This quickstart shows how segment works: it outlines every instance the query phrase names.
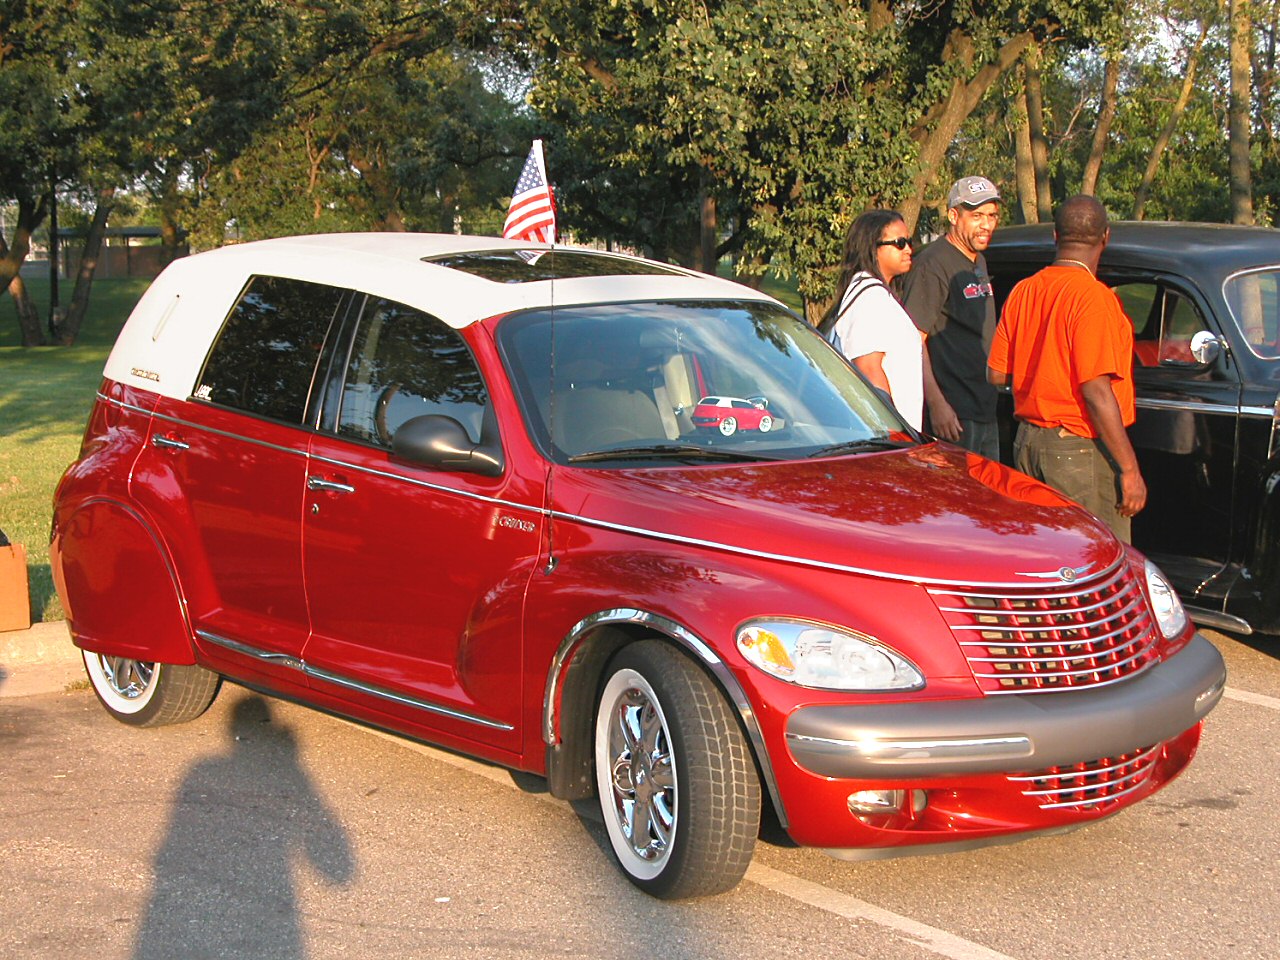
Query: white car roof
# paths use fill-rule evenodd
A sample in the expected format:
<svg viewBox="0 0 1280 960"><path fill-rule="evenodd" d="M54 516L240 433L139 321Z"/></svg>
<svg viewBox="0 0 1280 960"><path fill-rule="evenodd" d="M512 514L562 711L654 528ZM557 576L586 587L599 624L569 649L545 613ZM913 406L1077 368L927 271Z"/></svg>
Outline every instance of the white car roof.
<svg viewBox="0 0 1280 960"><path fill-rule="evenodd" d="M249 279L260 274L321 283L374 295L418 308L459 329L491 316L529 308L590 303L681 299L774 301L766 295L736 283L670 265L563 245L547 246L487 237L387 232L295 236L233 245L173 261L154 281L128 318L103 371L106 378L180 399L189 396L211 344ZM447 265L424 262L424 258L519 250L530 251L582 252L598 258L606 267L611 257L625 273L502 282ZM648 264L653 270L636 274Z"/></svg>

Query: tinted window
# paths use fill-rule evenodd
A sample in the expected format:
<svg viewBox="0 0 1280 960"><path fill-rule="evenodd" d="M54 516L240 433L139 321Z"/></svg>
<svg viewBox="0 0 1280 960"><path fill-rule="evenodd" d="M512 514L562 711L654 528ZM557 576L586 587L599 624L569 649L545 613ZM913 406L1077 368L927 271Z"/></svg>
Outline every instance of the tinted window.
<svg viewBox="0 0 1280 960"><path fill-rule="evenodd" d="M411 418L426 415L445 415L460 421L474 442L480 441L481 422L488 398L477 365L458 332L439 320L404 305L384 300L370 299L358 328L344 384L337 428L339 434L388 448L397 428Z"/></svg>
<svg viewBox="0 0 1280 960"><path fill-rule="evenodd" d="M233 309L211 351L195 393L196 398L289 423L303 422L307 400L324 340L344 291L324 285L273 277L254 277Z"/></svg>

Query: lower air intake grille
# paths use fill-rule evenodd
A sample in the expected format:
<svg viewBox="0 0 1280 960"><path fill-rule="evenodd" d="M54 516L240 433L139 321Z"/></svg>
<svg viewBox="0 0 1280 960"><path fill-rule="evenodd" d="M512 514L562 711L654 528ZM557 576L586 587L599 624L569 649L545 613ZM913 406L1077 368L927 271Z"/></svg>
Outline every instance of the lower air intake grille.
<svg viewBox="0 0 1280 960"><path fill-rule="evenodd" d="M1009 776L1009 781L1021 785L1023 794L1036 800L1042 809L1068 809L1095 810L1117 801L1142 787L1150 777L1160 755L1160 744L1118 756L1067 766L1054 767L1027 775Z"/></svg>

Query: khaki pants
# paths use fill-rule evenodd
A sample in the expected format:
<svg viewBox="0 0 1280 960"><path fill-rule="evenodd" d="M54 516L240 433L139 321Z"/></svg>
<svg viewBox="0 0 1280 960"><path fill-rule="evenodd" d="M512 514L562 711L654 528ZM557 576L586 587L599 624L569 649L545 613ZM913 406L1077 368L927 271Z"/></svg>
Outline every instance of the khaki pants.
<svg viewBox="0 0 1280 960"><path fill-rule="evenodd" d="M1014 465L1021 471L1047 484L1087 509L1102 521L1124 542L1130 542L1130 519L1121 515L1118 510L1120 499L1119 471L1108 455L1100 440L1075 436L1061 427L1046 428L1020 421L1014 444Z"/></svg>

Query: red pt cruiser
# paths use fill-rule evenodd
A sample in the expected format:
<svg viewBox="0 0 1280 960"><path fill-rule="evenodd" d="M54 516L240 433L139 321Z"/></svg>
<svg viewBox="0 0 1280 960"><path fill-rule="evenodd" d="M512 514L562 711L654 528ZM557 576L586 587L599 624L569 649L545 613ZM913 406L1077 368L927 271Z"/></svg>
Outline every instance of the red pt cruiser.
<svg viewBox="0 0 1280 960"><path fill-rule="evenodd" d="M615 857L632 883L659 897L692 897L732 888L748 867L765 804L795 841L850 858L953 849L1087 824L1149 796L1186 768L1226 679L1220 654L1193 629L1162 573L1077 506L1010 469L913 433L803 320L757 291L674 267L605 253L450 236L373 234L299 237L235 246L174 262L144 295L112 351L79 455L58 488L51 543L55 578L95 691L113 717L143 727L198 717L226 678L548 778L551 793L569 799L598 796ZM693 410L706 397L767 397L771 430L699 430Z"/></svg>

